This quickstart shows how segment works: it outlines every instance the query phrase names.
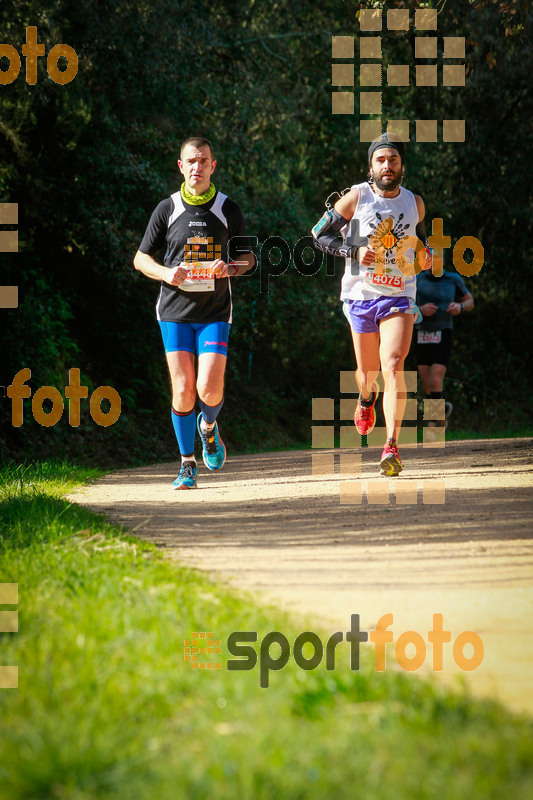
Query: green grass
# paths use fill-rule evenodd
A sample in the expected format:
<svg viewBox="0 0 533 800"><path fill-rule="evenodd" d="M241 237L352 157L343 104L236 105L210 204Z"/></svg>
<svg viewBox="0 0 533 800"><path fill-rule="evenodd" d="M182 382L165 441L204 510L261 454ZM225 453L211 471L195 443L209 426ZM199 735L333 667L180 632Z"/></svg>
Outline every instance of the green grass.
<svg viewBox="0 0 533 800"><path fill-rule="evenodd" d="M304 672L291 663L282 671L271 674L270 689L259 688L259 671L195 671L183 661L183 642L194 631L212 631L223 640L234 630L258 631L260 640L270 630L281 630L292 643L302 628L276 610L261 608L194 571L182 569L90 512L61 500L61 492L98 474L65 464L3 469L0 526L0 582L19 582L19 632L0 634L1 664L19 665L19 689L0 691L0 800L173 800L177 799L310 800L387 797L396 800L481 800L529 796L533 791L533 724L529 718L514 716L493 702L478 702L407 673L376 673L365 660L359 672L350 671L347 644L339 645L336 670ZM222 666L229 656L223 647Z"/></svg>

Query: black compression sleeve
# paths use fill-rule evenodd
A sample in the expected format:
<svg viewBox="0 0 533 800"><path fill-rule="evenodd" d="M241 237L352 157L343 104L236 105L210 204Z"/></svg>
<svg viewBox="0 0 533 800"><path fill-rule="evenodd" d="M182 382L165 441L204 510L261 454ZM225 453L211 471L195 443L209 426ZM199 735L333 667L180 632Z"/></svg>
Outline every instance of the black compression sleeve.
<svg viewBox="0 0 533 800"><path fill-rule="evenodd" d="M316 249L333 255L354 258L357 248L344 241L341 237L340 231L349 224L349 220L347 220L334 209L325 212L323 216L311 231L314 239L313 243Z"/></svg>

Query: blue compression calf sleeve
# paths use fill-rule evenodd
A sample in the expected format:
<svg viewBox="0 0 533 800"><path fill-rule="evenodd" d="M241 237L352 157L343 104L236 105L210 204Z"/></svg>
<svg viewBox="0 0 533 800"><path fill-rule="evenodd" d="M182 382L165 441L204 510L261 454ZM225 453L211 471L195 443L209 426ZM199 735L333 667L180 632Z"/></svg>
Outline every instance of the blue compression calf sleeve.
<svg viewBox="0 0 533 800"><path fill-rule="evenodd" d="M222 407L224 402L224 397L219 404L215 406L209 406L199 399L199 402L205 422L209 425L214 423Z"/></svg>
<svg viewBox="0 0 533 800"><path fill-rule="evenodd" d="M194 454L194 445L196 430L196 421L194 408L189 412L185 413L177 412L172 408L171 418L181 455L186 456Z"/></svg>

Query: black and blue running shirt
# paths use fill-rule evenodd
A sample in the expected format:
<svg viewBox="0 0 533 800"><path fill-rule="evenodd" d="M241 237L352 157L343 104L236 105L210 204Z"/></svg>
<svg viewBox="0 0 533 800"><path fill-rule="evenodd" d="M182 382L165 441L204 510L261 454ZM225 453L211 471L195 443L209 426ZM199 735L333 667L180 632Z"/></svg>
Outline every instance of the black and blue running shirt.
<svg viewBox="0 0 533 800"><path fill-rule="evenodd" d="M210 261L217 257L228 262L251 250L244 217L238 205L218 190L212 199L201 205L192 205L185 202L179 191L159 203L153 213L138 250L155 258L157 253L164 251L163 265L170 267L189 261ZM187 291L162 281L157 306L157 318L163 321L206 323L218 321L232 322L232 300L230 278L216 278L213 290L205 291Z"/></svg>

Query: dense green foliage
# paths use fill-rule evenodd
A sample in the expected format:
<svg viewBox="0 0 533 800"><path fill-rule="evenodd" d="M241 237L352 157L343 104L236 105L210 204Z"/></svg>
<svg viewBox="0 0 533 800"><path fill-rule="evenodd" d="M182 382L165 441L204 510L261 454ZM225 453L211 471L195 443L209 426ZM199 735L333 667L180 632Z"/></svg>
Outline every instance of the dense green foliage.
<svg viewBox="0 0 533 800"><path fill-rule="evenodd" d="M39 59L37 85L24 82L25 64L14 83L0 86L0 202L19 202L19 254L1 254L2 285L19 284L20 307L3 311L0 382L6 386L20 367L32 368L31 388L66 385L69 367L79 367L90 392L99 385L114 385L123 399L123 414L111 429L98 428L86 412L79 429L69 428L67 415L52 429L34 422L28 400L22 428L10 426L10 401L0 402L1 442L7 454L61 453L97 460L106 455L118 461L171 456L175 449L169 418L168 381L154 310L158 286L133 270L132 259L154 205L178 185L175 163L179 142L191 134L207 135L215 144L219 160L214 182L240 203L259 246L272 236L282 236L292 248L322 213L327 195L365 177L367 147L359 143L359 117L331 114L331 35L353 35L357 38L356 4L268 2L181 3L177 0L97 0L93 2L4 0L0 7L0 40L21 49L27 25L35 25L47 51L59 41L76 48L80 69L74 81L62 87L48 78L45 58ZM531 388L530 284L532 279L531 183L524 160L531 147L528 2L440 2L439 34L467 37L467 87L384 89L384 114L403 119L466 119L466 143L410 143L406 185L424 197L429 219L440 214L453 243L466 234L479 237L485 249L485 267L467 283L476 300L475 312L459 320L449 387L459 426L487 432L509 423L508 407L495 399L513 394L516 425L526 422ZM338 396L338 371L355 365L349 334L338 300L342 262L325 264L315 276L300 275L293 263L266 287L264 249L262 272L234 281L235 314L228 371L224 434L230 447L281 446L308 440L312 396ZM412 62L414 33L383 33L384 64ZM368 5L406 6L400 2Z"/></svg>
<svg viewBox="0 0 533 800"><path fill-rule="evenodd" d="M370 652L362 648L360 670L349 669L349 644L338 645L335 669L298 670L292 658L284 669L271 674L269 689L260 689L258 671L227 671L227 638L233 630L256 631L260 640L273 629L284 633L291 645L302 630L317 630L313 620L303 621L304 629L274 609L261 609L196 572L176 567L149 545L125 536L102 518L62 498L63 492L92 474L64 463L0 469L0 582L18 582L19 633L0 633L2 663L19 666L19 689L0 691L0 800L91 800L200 799L285 800L390 796L398 800L446 798L450 800L500 800L531 796L533 743L531 718L516 716L490 700L482 702L393 668L376 673ZM193 671L183 658L183 642L194 631L212 630L222 641L221 671ZM318 629L322 642L332 633Z"/></svg>

